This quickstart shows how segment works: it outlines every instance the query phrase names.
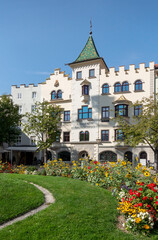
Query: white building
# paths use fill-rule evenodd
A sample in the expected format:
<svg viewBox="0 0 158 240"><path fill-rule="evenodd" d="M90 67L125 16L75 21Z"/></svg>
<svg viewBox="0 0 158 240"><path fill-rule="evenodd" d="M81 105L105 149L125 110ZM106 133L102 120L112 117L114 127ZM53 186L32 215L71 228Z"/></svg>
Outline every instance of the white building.
<svg viewBox="0 0 158 240"><path fill-rule="evenodd" d="M44 82L35 87L32 83L28 86L20 85L20 87L12 86L11 94L14 102L20 106L19 110L23 114L32 111L36 101L41 101L45 100L59 105L64 109L62 122L61 141L53 144L50 150L53 159L58 158L69 161L84 157L89 155L91 159L100 160L106 160L115 161L118 159L124 159L125 154L129 160L134 159L136 155L140 158L146 159L154 162L154 155L151 149L146 145L141 144L135 148L129 146L125 146L124 143L118 145L117 138L121 138L116 122L111 118L115 118L115 110L122 111L123 116L131 118L133 114L138 116L140 109L130 109L130 103L152 95L156 91L157 73L157 65L150 61L148 68L142 62L137 69L134 65L130 65L128 70L124 66L120 66L117 72L114 67L108 68L103 58L98 55L91 33L87 42L79 57L73 62L69 64L72 70L72 79L59 69L55 69L54 73ZM22 162L22 158L25 158L24 162L29 164L35 159L41 159L42 155L35 152L36 148L34 144L35 136L27 136L22 133L18 145L12 147L13 154L17 162Z"/></svg>

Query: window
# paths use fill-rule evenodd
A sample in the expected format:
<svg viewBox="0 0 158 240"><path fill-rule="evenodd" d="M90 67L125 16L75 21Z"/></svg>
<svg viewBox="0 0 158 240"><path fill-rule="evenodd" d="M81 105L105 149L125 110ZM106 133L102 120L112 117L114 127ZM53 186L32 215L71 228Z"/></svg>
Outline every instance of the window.
<svg viewBox="0 0 158 240"><path fill-rule="evenodd" d="M30 141L31 139L31 145L36 145L36 136L31 136Z"/></svg>
<svg viewBox="0 0 158 240"><path fill-rule="evenodd" d="M109 130L102 130L101 133L101 140L104 141L109 141Z"/></svg>
<svg viewBox="0 0 158 240"><path fill-rule="evenodd" d="M128 105L124 104L119 104L121 105L116 105L115 108L115 117L120 116L126 116L127 118L128 114Z"/></svg>
<svg viewBox="0 0 158 240"><path fill-rule="evenodd" d="M136 105L138 106L134 106L134 116L139 116L142 112L142 105Z"/></svg>
<svg viewBox="0 0 158 240"><path fill-rule="evenodd" d="M104 84L102 87L102 94L108 94L109 92L109 85L108 84Z"/></svg>
<svg viewBox="0 0 158 240"><path fill-rule="evenodd" d="M58 131L56 135L56 142L60 142L60 138L61 132Z"/></svg>
<svg viewBox="0 0 158 240"><path fill-rule="evenodd" d="M57 99L56 98L56 91L52 91L51 94L51 100Z"/></svg>
<svg viewBox="0 0 158 240"><path fill-rule="evenodd" d="M82 79L82 73L83 72L79 71L77 72L76 73L76 78L78 79Z"/></svg>
<svg viewBox="0 0 158 240"><path fill-rule="evenodd" d="M115 132L115 141L122 140L123 142L124 138L124 134L121 129L116 129Z"/></svg>
<svg viewBox="0 0 158 240"><path fill-rule="evenodd" d="M33 113L35 111L35 107L37 106L33 105L31 107L31 112Z"/></svg>
<svg viewBox="0 0 158 240"><path fill-rule="evenodd" d="M36 92L32 92L32 98L36 98Z"/></svg>
<svg viewBox="0 0 158 240"><path fill-rule="evenodd" d="M16 144L19 145L17 144L21 144L21 136L18 136L16 140Z"/></svg>
<svg viewBox="0 0 158 240"><path fill-rule="evenodd" d="M109 121L109 107L102 107L102 111L101 115L102 113L101 120L104 121Z"/></svg>
<svg viewBox="0 0 158 240"><path fill-rule="evenodd" d="M100 161L104 161L115 162L117 161L117 154L111 151L105 151L101 153L100 154Z"/></svg>
<svg viewBox="0 0 158 240"><path fill-rule="evenodd" d="M142 91L142 81L141 80L137 80L135 83L135 91Z"/></svg>
<svg viewBox="0 0 158 240"><path fill-rule="evenodd" d="M63 142L70 142L70 132L64 132L63 135Z"/></svg>
<svg viewBox="0 0 158 240"><path fill-rule="evenodd" d="M19 109L19 114L23 113L22 112L22 106L20 104Z"/></svg>
<svg viewBox="0 0 158 240"><path fill-rule="evenodd" d="M89 132L87 131L83 132L82 130L80 133L80 141L89 141Z"/></svg>
<svg viewBox="0 0 158 240"><path fill-rule="evenodd" d="M82 95L89 95L89 85L83 85L82 88Z"/></svg>
<svg viewBox="0 0 158 240"><path fill-rule="evenodd" d="M90 78L95 76L95 70L94 69L90 69L89 72L89 76Z"/></svg>
<svg viewBox="0 0 158 240"><path fill-rule="evenodd" d="M89 106L82 106L82 109L78 109L78 119L91 119L92 117L92 109L90 108L87 107Z"/></svg>
<svg viewBox="0 0 158 240"><path fill-rule="evenodd" d="M57 97L58 99L62 99L62 92L63 91L59 90L57 92Z"/></svg>
<svg viewBox="0 0 158 240"><path fill-rule="evenodd" d="M64 111L64 121L70 121L70 111Z"/></svg>
<svg viewBox="0 0 158 240"><path fill-rule="evenodd" d="M119 83L115 83L114 87L114 91L115 93L120 92L121 92L121 84Z"/></svg>
<svg viewBox="0 0 158 240"><path fill-rule="evenodd" d="M18 99L21 99L22 98L22 94L20 93L18 93Z"/></svg>
<svg viewBox="0 0 158 240"><path fill-rule="evenodd" d="M128 92L129 90L129 83L126 81L122 83L122 92Z"/></svg>

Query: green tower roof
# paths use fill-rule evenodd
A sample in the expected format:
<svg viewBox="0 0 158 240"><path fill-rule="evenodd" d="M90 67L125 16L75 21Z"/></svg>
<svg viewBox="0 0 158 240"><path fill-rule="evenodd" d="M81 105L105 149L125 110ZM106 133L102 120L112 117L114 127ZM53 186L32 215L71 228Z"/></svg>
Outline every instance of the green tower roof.
<svg viewBox="0 0 158 240"><path fill-rule="evenodd" d="M91 35L90 35L86 44L79 56L76 60L75 62L77 63L78 62L85 61L87 60L100 58L100 57L95 46L94 40L93 39Z"/></svg>

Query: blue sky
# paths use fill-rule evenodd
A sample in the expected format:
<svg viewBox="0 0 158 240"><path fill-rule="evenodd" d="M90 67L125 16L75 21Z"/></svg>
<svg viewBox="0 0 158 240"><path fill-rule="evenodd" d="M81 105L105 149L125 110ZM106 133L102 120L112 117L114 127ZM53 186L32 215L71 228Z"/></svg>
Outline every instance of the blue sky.
<svg viewBox="0 0 158 240"><path fill-rule="evenodd" d="M158 21L158 13L157 15L158 4L158 0L77 0L0 0L0 91L0 95L5 94L10 94L11 90L11 85L15 85L44 82L51 72L52 74L55 68L60 68L71 75L71 69L64 64L74 61L77 58L84 46L89 36L90 20L92 18L93 32L93 38L97 49L101 57L103 57L109 68L115 66L117 70L119 66L124 65L127 69L130 64L135 64L137 68L139 64L145 61L147 67L150 61L154 61L158 64L158 33L157 29Z"/></svg>

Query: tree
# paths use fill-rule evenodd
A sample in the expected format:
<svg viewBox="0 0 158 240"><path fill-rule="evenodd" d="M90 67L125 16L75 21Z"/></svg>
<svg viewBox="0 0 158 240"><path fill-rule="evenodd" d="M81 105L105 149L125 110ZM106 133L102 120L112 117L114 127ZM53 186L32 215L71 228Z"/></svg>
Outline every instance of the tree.
<svg viewBox="0 0 158 240"><path fill-rule="evenodd" d="M21 132L19 128L18 128L20 120L21 120L21 116L19 113L19 109L18 105L13 104L13 102L10 97L3 95L0 100L0 145L2 145L4 143L8 143L15 142L15 141L17 137L20 133Z"/></svg>
<svg viewBox="0 0 158 240"><path fill-rule="evenodd" d="M40 102L36 103L35 107L32 113L26 113L26 122L23 124L24 128L24 132L29 135L33 135L36 136L37 140L37 146L38 150L43 150L44 152L44 161L46 164L46 151L52 144L52 143L56 141L56 138L60 136L60 127L61 113L62 111L59 106L53 105L46 101L45 101L41 103Z"/></svg>
<svg viewBox="0 0 158 240"><path fill-rule="evenodd" d="M140 143L144 143L150 146L154 153L154 160L157 168L158 164L158 95L156 95L154 99L153 97L148 98L144 98L140 101L138 101L130 107L133 107L140 110L138 116L133 116L130 120L125 117L117 115L116 120L118 123L119 129L121 129L124 135L124 143L129 145L133 147L135 147ZM141 105L141 110L140 108Z"/></svg>

